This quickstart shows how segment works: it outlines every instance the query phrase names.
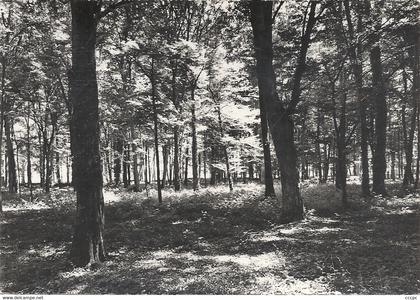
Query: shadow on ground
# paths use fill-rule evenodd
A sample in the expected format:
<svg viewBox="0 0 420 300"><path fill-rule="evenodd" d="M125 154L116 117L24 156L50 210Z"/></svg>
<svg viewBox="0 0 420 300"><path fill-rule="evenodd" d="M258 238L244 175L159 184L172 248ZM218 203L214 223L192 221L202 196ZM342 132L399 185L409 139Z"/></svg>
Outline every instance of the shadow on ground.
<svg viewBox="0 0 420 300"><path fill-rule="evenodd" d="M70 208L15 210L6 211L2 216L1 231L1 288L4 293L141 294L328 294L347 293L370 294L415 294L419 292L419 264L418 260L419 222L419 204L415 195L407 201L391 198L387 200L379 199L368 209L354 210L321 217L312 211L304 221L288 224L276 224L260 206L261 199L257 197L251 201L238 201L229 206L224 193L199 198L187 197L185 201L172 201L160 208L150 201L131 198L109 203L106 212L106 226L105 239L109 255L108 261L98 268L92 270L72 267L67 257L71 236L74 211Z"/></svg>

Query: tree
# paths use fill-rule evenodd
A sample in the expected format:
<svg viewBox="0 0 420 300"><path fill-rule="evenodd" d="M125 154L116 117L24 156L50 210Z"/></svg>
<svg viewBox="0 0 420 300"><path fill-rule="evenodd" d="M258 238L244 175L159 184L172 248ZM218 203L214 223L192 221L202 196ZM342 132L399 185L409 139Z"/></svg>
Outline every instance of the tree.
<svg viewBox="0 0 420 300"><path fill-rule="evenodd" d="M280 165L282 192L282 208L284 218L288 220L297 220L303 218L303 204L300 193L298 184L297 157L293 132L294 124L292 116L295 109L300 100L301 89L300 84L305 69L306 57L307 51L309 47L312 30L317 18L315 14L317 2L308 2L309 10L307 23L303 25L301 40L301 45L298 57L297 65L294 73L292 93L290 102L287 107L279 101L276 89L276 80L272 62L273 58L272 39L272 25L273 21L272 12L272 2L254 1L250 3L250 16L254 39L255 54L257 62L257 73L259 92L266 106L268 112L267 117L277 156Z"/></svg>
<svg viewBox="0 0 420 300"><path fill-rule="evenodd" d="M102 188L103 184L102 175L102 169L99 148L99 131L98 90L96 76L96 65L95 52L97 16L99 7L96 1L71 0L72 28L72 60L70 97L72 102L73 112L71 119L72 126L73 162L74 184L77 197L77 206L76 221L71 252L72 261L78 266L104 261L105 253L103 237L104 223L104 202Z"/></svg>

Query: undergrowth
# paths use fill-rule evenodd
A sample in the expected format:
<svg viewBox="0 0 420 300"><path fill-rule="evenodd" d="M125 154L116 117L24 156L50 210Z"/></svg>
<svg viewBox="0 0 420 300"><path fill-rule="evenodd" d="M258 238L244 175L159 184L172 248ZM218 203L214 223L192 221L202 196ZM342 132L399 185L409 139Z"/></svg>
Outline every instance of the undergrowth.
<svg viewBox="0 0 420 300"><path fill-rule="evenodd" d="M344 211L337 199L333 185L305 185L302 193L306 209L305 220L282 225L278 200L264 198L262 184L237 184L233 193L225 186L203 188L199 191L185 190L178 193L166 188L163 193L164 202L159 204L153 191L131 192L107 188L104 193L106 208L105 244L108 255L106 263L94 269L74 268L68 259L75 209L75 197L70 188L54 189L49 196L36 190L32 202L25 191L21 195L7 196L4 202L5 211L1 220L1 289L3 293L136 294L338 294L342 293L385 294L416 294L419 289L418 273L419 207L419 194L406 194L402 198L398 193L398 186L389 186L390 196L361 199L359 195L360 186L353 184L348 186L349 200L353 205Z"/></svg>

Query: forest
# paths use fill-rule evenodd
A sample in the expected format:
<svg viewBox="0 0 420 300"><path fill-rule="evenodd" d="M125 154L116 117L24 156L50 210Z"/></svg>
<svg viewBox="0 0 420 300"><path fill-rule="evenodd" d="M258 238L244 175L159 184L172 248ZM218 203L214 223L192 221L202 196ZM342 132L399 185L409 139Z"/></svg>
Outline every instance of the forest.
<svg viewBox="0 0 420 300"><path fill-rule="evenodd" d="M124 0L0 0L0 60L1 64L0 141L0 292L10 294L418 294L420 289L419 269L420 211L420 6L417 0L291 0L287 1L175 0L144 1Z"/></svg>

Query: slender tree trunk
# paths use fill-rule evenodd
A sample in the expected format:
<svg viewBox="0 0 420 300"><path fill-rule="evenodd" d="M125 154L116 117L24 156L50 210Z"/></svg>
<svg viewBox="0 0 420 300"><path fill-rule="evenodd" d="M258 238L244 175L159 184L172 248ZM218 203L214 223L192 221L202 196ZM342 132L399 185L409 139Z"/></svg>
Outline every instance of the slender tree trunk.
<svg viewBox="0 0 420 300"><path fill-rule="evenodd" d="M11 121L9 116L5 115L4 117L4 121L6 141L7 151L6 150L7 156L7 161L8 167L7 165L8 177L8 189L10 193L16 193L17 191L17 184L16 165L12 139L12 126Z"/></svg>
<svg viewBox="0 0 420 300"><path fill-rule="evenodd" d="M76 220L71 252L72 261L77 266L83 266L104 261L105 253L103 237L104 223L104 208L102 170L99 146L99 109L98 92L96 76L95 46L96 40L96 22L95 17L98 13L97 3L91 1L71 0L72 24L72 64L71 99L73 107L72 122L73 137L71 141L73 145L74 154L73 171L74 183L77 199L77 207Z"/></svg>
<svg viewBox="0 0 420 300"><path fill-rule="evenodd" d="M163 160L163 170L162 183L162 187L164 187L166 183L166 180L168 176L168 167L169 149L168 144L166 144L162 146Z"/></svg>
<svg viewBox="0 0 420 300"><path fill-rule="evenodd" d="M420 182L420 103L419 104L418 102L417 108L418 112L417 113L417 151L416 170L416 177L414 187L414 189L418 189Z"/></svg>
<svg viewBox="0 0 420 300"><path fill-rule="evenodd" d="M30 123L30 107L28 104L27 118L26 127L27 125L26 132L27 137L26 143L27 158L26 156L27 163L27 181L30 193L30 198L31 202L33 199L32 178L31 154L31 138L30 134L31 130Z"/></svg>
<svg viewBox="0 0 420 300"><path fill-rule="evenodd" d="M179 157L179 128L176 124L173 129L174 143L173 167L174 185L174 190L179 192L180 188L180 176Z"/></svg>
<svg viewBox="0 0 420 300"><path fill-rule="evenodd" d="M158 130L158 117L156 101L156 86L154 74L154 58L152 58L151 84L152 86L152 98L153 110L154 132L155 156L156 160L156 179L157 183L158 201L160 205L162 202L162 193L161 188L160 173L159 152Z"/></svg>
<svg viewBox="0 0 420 300"><path fill-rule="evenodd" d="M396 178L395 173L395 151L391 151L391 178L394 182Z"/></svg>
<svg viewBox="0 0 420 300"><path fill-rule="evenodd" d="M2 192L3 182L3 175L2 177L3 169L3 165L2 167L3 160L2 156L3 148L3 134L5 103L5 95L6 91L5 91L6 69L6 56L2 54L2 58L1 62L2 66L1 87L0 109L0 213L3 212L3 196Z"/></svg>
<svg viewBox="0 0 420 300"><path fill-rule="evenodd" d="M224 144L223 147L225 161L226 167L226 174L230 191L233 191L233 187L232 182L230 168L229 157L227 149L227 145ZM218 114L219 128L222 140L224 137L223 125L221 115L220 103L218 103L217 110ZM271 159L270 161L270 168L271 166Z"/></svg>
<svg viewBox="0 0 420 300"><path fill-rule="evenodd" d="M133 171L134 179L135 191L139 191L140 189L140 181L139 172L138 167L139 169L138 162L137 148L136 139L136 134L135 129L133 124L132 123L130 128L131 130L132 143L133 163Z"/></svg>
<svg viewBox="0 0 420 300"><path fill-rule="evenodd" d="M192 119L191 118L192 144L192 164L193 186L193 190L196 191L199 189L198 170L198 163L197 146L196 119L196 110L194 96L194 88L191 93L191 97L192 105L191 113Z"/></svg>
<svg viewBox="0 0 420 300"><path fill-rule="evenodd" d="M145 147L144 162L144 180L146 186L148 183L148 178L149 160L149 149L147 143L145 143Z"/></svg>
<svg viewBox="0 0 420 300"><path fill-rule="evenodd" d="M129 161L127 150L127 145L126 141L123 141L122 156L122 160L123 178L123 184L124 188L127 188L129 185L128 176L129 178L128 171L128 159Z"/></svg>
<svg viewBox="0 0 420 300"><path fill-rule="evenodd" d="M267 197L275 197L274 185L273 183L272 168L271 159L270 146L268 138L268 128L266 110L264 100L260 95L259 100L260 112L261 138L263 147L264 167L264 173L265 195Z"/></svg>
<svg viewBox="0 0 420 300"><path fill-rule="evenodd" d="M346 117L345 100L343 100L342 103L340 118L340 123L338 127L337 138L336 137L337 147L337 153L336 176L336 188L340 190L341 196L341 200L344 206L348 206L347 199L347 188L346 179L347 175L346 156L346 135L345 137L346 129Z"/></svg>
<svg viewBox="0 0 420 300"><path fill-rule="evenodd" d="M188 184L188 173L189 157L189 149L187 146L185 154L185 158L184 175L184 186L187 186Z"/></svg>
<svg viewBox="0 0 420 300"><path fill-rule="evenodd" d="M119 186L121 182L121 161L123 149L123 143L122 138L118 136L114 142L114 148L115 146L114 153L114 180L115 186Z"/></svg>
<svg viewBox="0 0 420 300"><path fill-rule="evenodd" d="M210 174L210 185L213 186L216 184L216 168L214 167L215 159L215 149L213 145L211 147L211 157Z"/></svg>
<svg viewBox="0 0 420 300"><path fill-rule="evenodd" d="M70 184L70 160L68 155L66 155L66 183L69 184Z"/></svg>
<svg viewBox="0 0 420 300"><path fill-rule="evenodd" d="M207 187L207 153L205 149L203 154L204 156L203 161L204 167L203 165L204 169L204 186Z"/></svg>

